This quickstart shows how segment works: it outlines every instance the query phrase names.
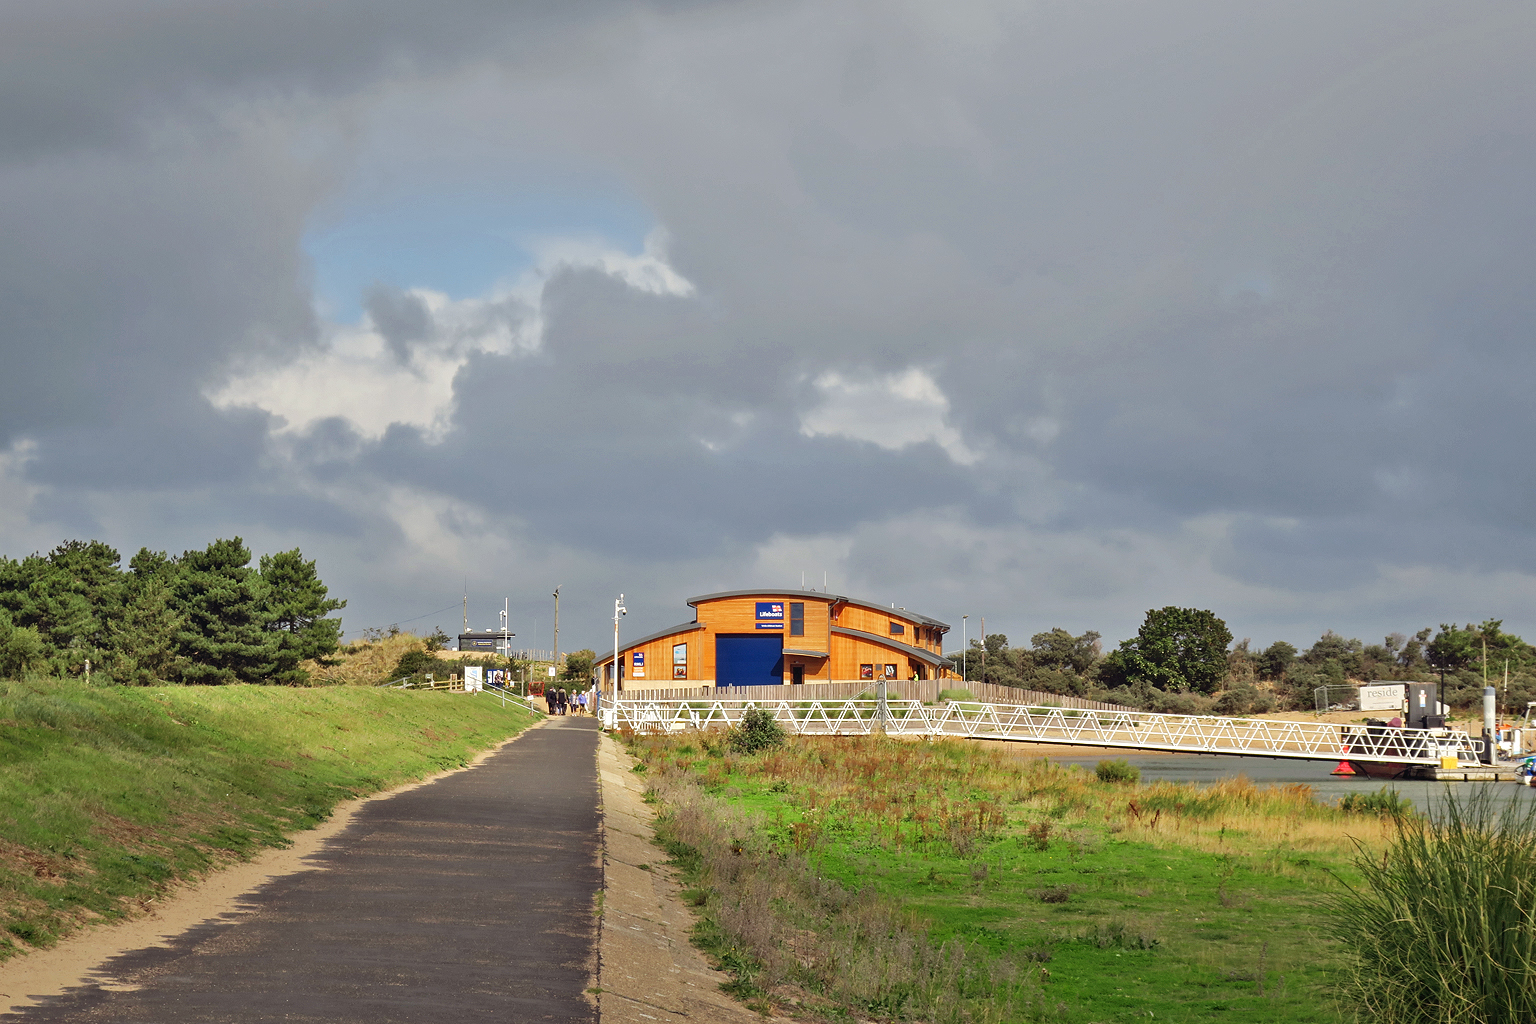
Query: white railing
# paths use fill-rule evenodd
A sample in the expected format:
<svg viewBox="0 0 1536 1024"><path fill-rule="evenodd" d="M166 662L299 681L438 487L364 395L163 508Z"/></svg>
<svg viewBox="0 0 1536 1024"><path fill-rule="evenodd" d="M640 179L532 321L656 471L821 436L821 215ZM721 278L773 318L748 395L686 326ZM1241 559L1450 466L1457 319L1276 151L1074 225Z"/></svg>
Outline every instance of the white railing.
<svg viewBox="0 0 1536 1024"><path fill-rule="evenodd" d="M503 708L509 704L532 712L537 716L546 714L546 712L536 707L530 698L518 694L508 688L497 686L486 686L479 692L499 699Z"/></svg>
<svg viewBox="0 0 1536 1024"><path fill-rule="evenodd" d="M650 701L639 699L610 702L602 713L604 727L650 734L736 727L749 708L768 709L787 730L798 735L866 735L880 730L890 735L952 737L1161 751L1406 764L1438 764L1443 757L1455 757L1462 763L1477 763L1481 746L1465 732L1331 724L1300 721L1190 716L1128 711L1100 711L953 701L936 707L905 700L777 701L724 700Z"/></svg>

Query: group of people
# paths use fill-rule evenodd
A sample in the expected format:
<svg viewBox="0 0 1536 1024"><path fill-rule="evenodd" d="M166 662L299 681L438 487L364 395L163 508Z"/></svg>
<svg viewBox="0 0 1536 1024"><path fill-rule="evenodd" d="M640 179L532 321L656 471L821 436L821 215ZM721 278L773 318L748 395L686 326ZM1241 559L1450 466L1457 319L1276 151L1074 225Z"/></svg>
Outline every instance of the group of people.
<svg viewBox="0 0 1536 1024"><path fill-rule="evenodd" d="M566 689L562 687L557 689L551 688L545 688L545 695L549 715L586 714L587 708L588 696L585 692L574 694L568 694Z"/></svg>

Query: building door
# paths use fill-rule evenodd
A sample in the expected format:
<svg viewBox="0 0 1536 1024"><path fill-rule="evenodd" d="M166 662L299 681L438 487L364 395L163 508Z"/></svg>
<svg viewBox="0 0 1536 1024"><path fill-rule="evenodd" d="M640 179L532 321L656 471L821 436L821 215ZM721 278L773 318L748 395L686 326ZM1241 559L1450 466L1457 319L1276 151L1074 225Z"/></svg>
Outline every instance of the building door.
<svg viewBox="0 0 1536 1024"><path fill-rule="evenodd" d="M791 667L792 684L801 686L804 682L804 666L797 664Z"/></svg>
<svg viewBox="0 0 1536 1024"><path fill-rule="evenodd" d="M716 636L716 686L782 685L783 679L782 634L720 634Z"/></svg>

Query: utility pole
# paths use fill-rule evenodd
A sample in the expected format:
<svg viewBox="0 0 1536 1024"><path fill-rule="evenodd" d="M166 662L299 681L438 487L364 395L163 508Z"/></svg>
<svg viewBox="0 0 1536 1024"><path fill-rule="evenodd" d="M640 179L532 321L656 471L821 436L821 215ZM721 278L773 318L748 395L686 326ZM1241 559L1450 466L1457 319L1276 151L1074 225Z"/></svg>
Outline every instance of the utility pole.
<svg viewBox="0 0 1536 1024"><path fill-rule="evenodd" d="M982 682L986 683L986 674L987 636L985 628L985 617L981 616L982 649L981 656L981 666Z"/></svg>
<svg viewBox="0 0 1536 1024"><path fill-rule="evenodd" d="M553 662L557 675L559 668L558 660L559 644L559 625L558 621L559 611L559 605L561 585L557 585L553 593L554 601L554 646L552 654Z"/></svg>
<svg viewBox="0 0 1536 1024"><path fill-rule="evenodd" d="M468 633L467 620L467 575L464 581L463 616L462 632Z"/></svg>

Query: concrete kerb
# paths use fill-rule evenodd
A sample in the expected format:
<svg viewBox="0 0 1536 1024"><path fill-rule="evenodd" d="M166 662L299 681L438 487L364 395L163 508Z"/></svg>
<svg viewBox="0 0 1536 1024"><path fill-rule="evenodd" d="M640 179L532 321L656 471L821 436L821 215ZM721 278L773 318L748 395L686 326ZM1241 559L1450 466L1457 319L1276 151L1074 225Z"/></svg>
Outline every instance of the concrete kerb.
<svg viewBox="0 0 1536 1024"><path fill-rule="evenodd" d="M680 899L680 887L666 863L666 854L654 844L654 811L644 800L644 779L631 770L636 763L609 734L602 735L597 756L603 813L604 885L599 947L599 1020L640 1024L695 1020L761 1024L765 1018L742 1007L719 989L729 977L711 967L687 939L694 919Z"/></svg>

